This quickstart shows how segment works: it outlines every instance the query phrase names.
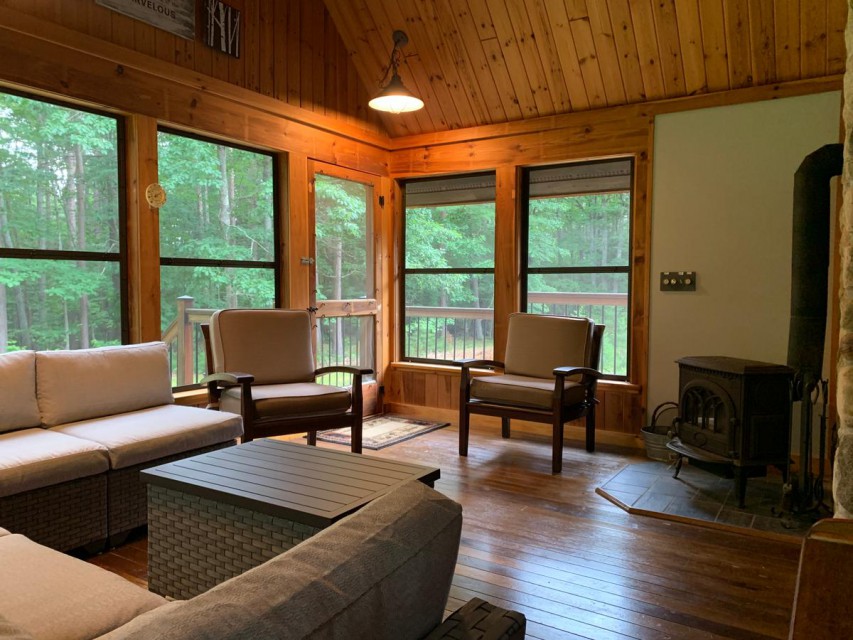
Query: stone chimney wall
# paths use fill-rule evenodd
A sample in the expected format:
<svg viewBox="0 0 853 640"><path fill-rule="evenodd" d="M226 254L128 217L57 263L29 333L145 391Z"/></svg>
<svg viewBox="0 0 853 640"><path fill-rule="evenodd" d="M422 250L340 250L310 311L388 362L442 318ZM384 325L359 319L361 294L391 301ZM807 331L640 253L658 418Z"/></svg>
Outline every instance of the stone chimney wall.
<svg viewBox="0 0 853 640"><path fill-rule="evenodd" d="M844 169L842 175L843 202L841 216L840 250L841 264L840 293L840 337L837 367L838 377L837 401L839 417L839 440L835 460L833 483L833 496L835 504L835 518L853 518L853 54L853 0L848 0L848 18L845 37L847 53L846 71L844 78L844 99L843 116L845 127Z"/></svg>

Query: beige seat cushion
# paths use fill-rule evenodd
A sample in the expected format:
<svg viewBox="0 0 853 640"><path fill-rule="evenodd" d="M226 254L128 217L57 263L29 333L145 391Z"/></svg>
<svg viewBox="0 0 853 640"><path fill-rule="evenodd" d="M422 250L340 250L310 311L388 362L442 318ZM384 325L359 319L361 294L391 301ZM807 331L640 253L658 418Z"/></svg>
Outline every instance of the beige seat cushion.
<svg viewBox="0 0 853 640"><path fill-rule="evenodd" d="M349 390L341 387L310 383L285 384L252 386L252 397L258 417L290 415L295 416L330 415L347 412L351 404L351 396ZM239 388L233 387L223 392L220 402L220 408L225 411L240 413L241 393Z"/></svg>
<svg viewBox="0 0 853 640"><path fill-rule="evenodd" d="M111 468L118 469L132 466L167 456L232 440L242 435L242 417L230 413L176 405L165 405L127 413L54 427L53 432L96 443L107 449Z"/></svg>
<svg viewBox="0 0 853 640"><path fill-rule="evenodd" d="M49 427L82 420L132 411L173 403L167 345L161 342L68 351L40 351L36 353L37 393L42 423Z"/></svg>
<svg viewBox="0 0 853 640"><path fill-rule="evenodd" d="M36 394L35 351L18 351L0 354L0 433L13 430L40 426L41 422Z"/></svg>
<svg viewBox="0 0 853 640"><path fill-rule="evenodd" d="M0 614L0 637L4 640L35 640L32 636L16 625L15 625Z"/></svg>
<svg viewBox="0 0 853 640"><path fill-rule="evenodd" d="M587 319L579 318L548 316L521 313L510 314L508 338L505 359L505 373L536 378L551 378L554 368L565 366L588 366L591 356L593 324Z"/></svg>
<svg viewBox="0 0 853 640"><path fill-rule="evenodd" d="M105 472L109 467L108 451L100 444L39 428L24 430L0 434L0 497L11 495Z"/></svg>
<svg viewBox="0 0 853 640"><path fill-rule="evenodd" d="M94 638L120 626L139 615L166 603L165 599L149 592L108 571L37 544L18 533L0 538L0 616L39 640L60 640Z"/></svg>
<svg viewBox="0 0 853 640"><path fill-rule="evenodd" d="M0 536L10 535L9 534L11 533L9 531L0 527ZM1 635L0 637L2 637Z"/></svg>
<svg viewBox="0 0 853 640"><path fill-rule="evenodd" d="M259 309L224 309L214 313L210 320L210 340L215 372L242 372L252 374L259 385L301 382L313 382L315 366L312 348L312 332L310 315L305 310Z"/></svg>
<svg viewBox="0 0 853 640"><path fill-rule="evenodd" d="M551 409L555 383L554 379L533 378L515 375L479 376L473 380L471 386L471 395L472 399L501 404L534 408ZM585 388L577 383L573 382L565 382L564 405L570 405L582 402L585 396Z"/></svg>
<svg viewBox="0 0 853 640"><path fill-rule="evenodd" d="M189 638L217 640L301 640L369 638L373 640L400 640L422 638L441 621L456 561L462 522L461 506L415 480L383 496L288 551L188 601L173 603L141 616L101 640L185 640Z"/></svg>

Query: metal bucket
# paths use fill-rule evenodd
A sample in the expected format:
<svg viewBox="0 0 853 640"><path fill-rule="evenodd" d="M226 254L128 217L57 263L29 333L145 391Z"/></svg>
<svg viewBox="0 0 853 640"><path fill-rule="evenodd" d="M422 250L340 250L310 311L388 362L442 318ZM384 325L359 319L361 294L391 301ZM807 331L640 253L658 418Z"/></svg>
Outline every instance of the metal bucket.
<svg viewBox="0 0 853 640"><path fill-rule="evenodd" d="M677 455L665 446L673 438L672 434L673 428L671 424L669 426L656 424L661 415L668 410L674 409L678 410L678 404L674 402L663 402L654 409L650 425L641 428L641 434L645 444L647 457L653 460L667 462L671 462Z"/></svg>

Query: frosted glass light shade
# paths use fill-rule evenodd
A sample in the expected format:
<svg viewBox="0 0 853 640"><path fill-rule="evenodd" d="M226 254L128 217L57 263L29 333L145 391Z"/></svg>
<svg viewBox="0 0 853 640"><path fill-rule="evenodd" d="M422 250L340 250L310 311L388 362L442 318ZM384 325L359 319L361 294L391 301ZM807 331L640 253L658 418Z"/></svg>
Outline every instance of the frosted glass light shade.
<svg viewBox="0 0 853 640"><path fill-rule="evenodd" d="M399 76L395 73L385 88L380 91L374 98L369 101L369 106L376 110L388 112L396 114L415 111L421 109L424 105L423 101L415 96L405 88Z"/></svg>

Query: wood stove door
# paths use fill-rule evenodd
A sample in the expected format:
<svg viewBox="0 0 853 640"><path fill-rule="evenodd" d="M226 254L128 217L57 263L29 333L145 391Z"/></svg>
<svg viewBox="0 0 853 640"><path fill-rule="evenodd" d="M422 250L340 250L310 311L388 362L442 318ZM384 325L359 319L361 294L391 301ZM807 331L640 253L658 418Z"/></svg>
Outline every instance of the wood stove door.
<svg viewBox="0 0 853 640"><path fill-rule="evenodd" d="M737 419L733 400L727 391L711 380L702 379L688 382L681 391L680 404L681 417L678 426L678 435L683 443L732 460L737 456Z"/></svg>

